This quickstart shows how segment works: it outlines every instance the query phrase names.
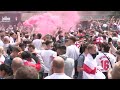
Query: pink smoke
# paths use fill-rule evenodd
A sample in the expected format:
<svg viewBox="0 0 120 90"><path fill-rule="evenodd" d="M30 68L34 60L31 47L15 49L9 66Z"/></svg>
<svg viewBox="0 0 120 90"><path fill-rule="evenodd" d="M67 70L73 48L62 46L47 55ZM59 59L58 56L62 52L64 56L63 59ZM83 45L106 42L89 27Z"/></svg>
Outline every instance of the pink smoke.
<svg viewBox="0 0 120 90"><path fill-rule="evenodd" d="M80 19L79 15L77 11L49 11L49 12L42 14L36 15L31 17L23 23L25 26L30 26L30 27L35 25L36 26L35 33L42 33L43 36L47 34L49 34L53 35L53 33L58 29L56 28L61 27L64 31L62 32L68 32L71 27L73 28L71 29L75 29L76 24L78 23Z"/></svg>

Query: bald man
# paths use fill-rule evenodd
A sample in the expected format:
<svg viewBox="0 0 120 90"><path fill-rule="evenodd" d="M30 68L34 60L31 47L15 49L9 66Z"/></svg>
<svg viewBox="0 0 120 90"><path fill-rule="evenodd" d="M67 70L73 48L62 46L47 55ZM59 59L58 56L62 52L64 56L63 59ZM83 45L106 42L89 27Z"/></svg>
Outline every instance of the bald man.
<svg viewBox="0 0 120 90"><path fill-rule="evenodd" d="M14 79L14 76L18 68L22 67L24 64L23 60L21 58L17 57L13 59L11 66L13 71L13 75L6 78L7 79Z"/></svg>
<svg viewBox="0 0 120 90"><path fill-rule="evenodd" d="M55 57L52 63L52 68L53 74L44 78L45 79L72 79L64 73L64 59L60 57Z"/></svg>

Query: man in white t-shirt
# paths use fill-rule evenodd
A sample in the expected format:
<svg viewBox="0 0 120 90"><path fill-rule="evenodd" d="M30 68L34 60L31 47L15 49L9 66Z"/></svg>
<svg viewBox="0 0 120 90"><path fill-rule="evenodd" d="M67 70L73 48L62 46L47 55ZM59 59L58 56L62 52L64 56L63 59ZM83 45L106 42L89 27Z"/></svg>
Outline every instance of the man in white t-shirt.
<svg viewBox="0 0 120 90"><path fill-rule="evenodd" d="M75 43L76 41L75 37L72 36L70 37L68 42L70 43L70 46L67 47L66 54L69 58L73 58L71 59L77 60L77 59L79 56L79 50L76 46Z"/></svg>
<svg viewBox="0 0 120 90"><path fill-rule="evenodd" d="M41 50L42 44L42 40L41 39L42 35L41 34L37 34L37 39L33 40L32 44L34 45L37 50Z"/></svg>
<svg viewBox="0 0 120 90"><path fill-rule="evenodd" d="M78 59L79 55L79 48L75 45L76 39L75 37L71 36L68 41L68 42L70 45L71 46L67 46L66 55L69 57L67 58L72 58L74 61L76 65L76 60ZM75 72L74 77L76 77L76 76L78 72L77 73L77 68L75 68Z"/></svg>
<svg viewBox="0 0 120 90"><path fill-rule="evenodd" d="M52 60L53 62L54 57L58 56L57 55L57 53L52 50L51 50L53 46L53 45L52 41L46 41L46 48L48 49L44 50L41 50L40 54L43 60L44 64L44 76L48 76L48 75L50 71L51 65Z"/></svg>
<svg viewBox="0 0 120 90"><path fill-rule="evenodd" d="M15 34L16 33L12 32L10 34L10 43L15 43L14 40Z"/></svg>
<svg viewBox="0 0 120 90"><path fill-rule="evenodd" d="M104 69L101 70L106 76L107 77L108 70L112 68L116 61L116 60L115 56L109 53L110 48L108 44L109 43L104 42L102 45L102 47L103 51L102 49L103 52L99 54L96 58L97 65L102 67Z"/></svg>
<svg viewBox="0 0 120 90"><path fill-rule="evenodd" d="M52 63L52 68L53 74L44 78L45 79L73 79L71 78L64 73L64 69L65 65L64 67L64 62L63 58L59 57L58 57L54 58L54 59Z"/></svg>
<svg viewBox="0 0 120 90"><path fill-rule="evenodd" d="M3 42L4 40L4 49L6 53L7 51L7 50L9 46L9 45L14 46L18 46L21 42L20 34L21 33L17 32L17 41L14 43L10 43L10 39L9 36L5 36Z"/></svg>

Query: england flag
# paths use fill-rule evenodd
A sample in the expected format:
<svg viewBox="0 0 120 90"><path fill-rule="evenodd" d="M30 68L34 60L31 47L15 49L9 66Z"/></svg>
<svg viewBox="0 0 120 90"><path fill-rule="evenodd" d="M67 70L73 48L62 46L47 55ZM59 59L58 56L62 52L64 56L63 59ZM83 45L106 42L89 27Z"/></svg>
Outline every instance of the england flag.
<svg viewBox="0 0 120 90"><path fill-rule="evenodd" d="M83 67L83 79L105 79L106 78L105 75L101 72L101 68L103 67L97 66L97 63L95 59L93 59L93 58L89 53L86 58L85 56L85 59Z"/></svg>

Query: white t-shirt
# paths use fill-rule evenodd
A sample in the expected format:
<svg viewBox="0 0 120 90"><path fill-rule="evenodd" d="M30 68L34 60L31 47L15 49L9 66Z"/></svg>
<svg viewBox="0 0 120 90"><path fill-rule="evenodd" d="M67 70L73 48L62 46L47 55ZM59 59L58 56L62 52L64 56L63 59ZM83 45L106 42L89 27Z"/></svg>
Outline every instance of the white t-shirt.
<svg viewBox="0 0 120 90"><path fill-rule="evenodd" d="M72 46L68 46L66 51L66 55L70 58L74 59L74 61L75 59L76 61L79 56L79 49L75 46L77 45L70 45Z"/></svg>
<svg viewBox="0 0 120 90"><path fill-rule="evenodd" d="M42 44L42 40L38 39L34 39L36 40L33 40L32 44L34 45L36 49L41 50Z"/></svg>
<svg viewBox="0 0 120 90"><path fill-rule="evenodd" d="M11 36L10 39L10 43L15 43L13 38Z"/></svg>
<svg viewBox="0 0 120 90"><path fill-rule="evenodd" d="M45 79L73 79L71 78L65 74L63 73L55 73L51 75L44 78Z"/></svg>
<svg viewBox="0 0 120 90"><path fill-rule="evenodd" d="M71 58L67 58L64 62L65 65L64 70L66 75L72 78L73 78L74 72L74 60Z"/></svg>
<svg viewBox="0 0 120 90"><path fill-rule="evenodd" d="M3 48L4 44L2 40L1 39L0 42L0 46L2 46Z"/></svg>
<svg viewBox="0 0 120 90"><path fill-rule="evenodd" d="M3 62L4 64L5 58L2 54L0 57L0 66Z"/></svg>
<svg viewBox="0 0 120 90"><path fill-rule="evenodd" d="M108 72L109 69L111 69L111 65L110 65L110 62L111 62L112 65L112 68L116 61L116 59L115 56L109 53L105 53L103 54L103 53L100 53L99 55L97 55L96 60L98 66L101 66L103 69L101 70L102 72ZM106 54L104 55L104 54ZM105 55L107 55L105 56ZM108 56L106 57L106 56ZM108 59L109 58L109 60ZM110 62L109 61L110 60ZM108 58L107 57L108 57Z"/></svg>
<svg viewBox="0 0 120 90"><path fill-rule="evenodd" d="M49 73L51 65L51 61L52 63L53 58L57 56L57 53L51 50L41 50L41 52L39 53L41 56L43 60L45 66L44 68L44 70L45 68L44 73Z"/></svg>

